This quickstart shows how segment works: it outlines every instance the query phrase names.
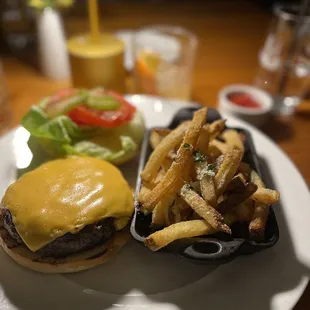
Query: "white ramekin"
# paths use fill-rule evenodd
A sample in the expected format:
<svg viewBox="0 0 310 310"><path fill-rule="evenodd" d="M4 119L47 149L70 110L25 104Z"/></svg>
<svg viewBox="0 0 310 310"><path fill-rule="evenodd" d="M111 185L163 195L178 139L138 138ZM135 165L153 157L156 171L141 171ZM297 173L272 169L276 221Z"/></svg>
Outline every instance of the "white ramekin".
<svg viewBox="0 0 310 310"><path fill-rule="evenodd" d="M263 125L267 121L273 106L273 102L272 98L269 94L262 90L253 86L242 84L232 84L221 89L218 96L218 108L219 112L226 116L231 116L239 118L244 120L258 127ZM243 92L253 96L262 107L255 109L251 108L241 107L233 103L228 99L228 95L235 92Z"/></svg>

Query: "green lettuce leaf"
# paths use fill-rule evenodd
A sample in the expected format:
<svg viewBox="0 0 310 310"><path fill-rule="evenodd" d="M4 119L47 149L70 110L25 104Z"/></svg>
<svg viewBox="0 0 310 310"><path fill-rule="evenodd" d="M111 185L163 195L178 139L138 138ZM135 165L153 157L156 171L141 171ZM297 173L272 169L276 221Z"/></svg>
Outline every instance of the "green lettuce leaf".
<svg viewBox="0 0 310 310"><path fill-rule="evenodd" d="M117 164L124 162L134 157L143 138L145 128L143 116L140 112L136 113L134 118L128 124L111 129L106 129L97 127L79 126L68 117L63 115L50 119L40 106L33 106L20 122L30 133L32 142L29 146L31 150L33 145L40 144L45 151L52 157L60 157L74 154L91 156L101 158Z"/></svg>
<svg viewBox="0 0 310 310"><path fill-rule="evenodd" d="M106 160L113 163L118 163L126 157L130 158L134 156L137 152L138 146L131 137L125 136L120 136L120 139L122 148L118 152L113 152L109 149L105 147L89 141L83 141L79 142L72 146L70 145L65 145L64 147L68 155L72 155L89 156L98 158Z"/></svg>
<svg viewBox="0 0 310 310"><path fill-rule="evenodd" d="M41 144L49 154L56 156L65 155L63 148L64 145L73 143L78 140L84 139L92 136L96 133L97 129L93 127L80 127L75 123L68 117L64 115L62 115L52 119L49 119L46 114L41 108L37 106L33 106L29 111L23 118L21 122L24 128L30 132L31 136L37 138Z"/></svg>
<svg viewBox="0 0 310 310"><path fill-rule="evenodd" d="M31 108L26 115L22 118L21 122L22 126L26 128L29 132L37 130L40 126L45 124L48 120L48 118L46 114L40 107L36 106L32 106Z"/></svg>

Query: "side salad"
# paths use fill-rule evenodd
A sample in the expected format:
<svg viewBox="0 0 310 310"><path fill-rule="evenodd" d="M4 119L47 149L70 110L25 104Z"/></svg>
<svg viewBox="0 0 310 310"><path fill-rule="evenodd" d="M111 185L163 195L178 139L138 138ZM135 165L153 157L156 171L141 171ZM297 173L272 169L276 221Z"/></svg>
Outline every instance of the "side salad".
<svg viewBox="0 0 310 310"><path fill-rule="evenodd" d="M95 157L103 159L115 164L121 164L133 158L136 154L143 138L145 127L143 115L120 95L114 92L105 90L102 87L90 90L80 89L68 89L62 90L51 96L45 98L37 105L32 106L31 108L21 121L22 126L30 132L31 136L29 145L31 149L38 149L38 143L51 157L60 157L68 155L82 155Z"/></svg>

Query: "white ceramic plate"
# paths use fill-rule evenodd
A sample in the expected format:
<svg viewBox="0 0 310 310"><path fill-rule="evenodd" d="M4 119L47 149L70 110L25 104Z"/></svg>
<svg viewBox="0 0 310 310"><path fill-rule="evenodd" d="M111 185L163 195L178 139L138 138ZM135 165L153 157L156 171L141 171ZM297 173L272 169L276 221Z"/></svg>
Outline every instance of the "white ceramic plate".
<svg viewBox="0 0 310 310"><path fill-rule="evenodd" d="M203 265L194 265L167 253L152 253L132 240L114 260L92 270L70 275L45 275L28 270L15 263L0 249L0 309L127 309L186 310L203 309L260 310L265 309L282 310L291 309L296 303L307 285L310 265L310 252L309 239L310 197L308 189L301 175L286 155L268 138L256 129L240 121L230 119L228 125L246 128L251 132L265 175L267 184L281 191L281 203L275 209L280 230L280 239L277 245L271 249L249 256L240 257L230 263L217 268ZM0 197L10 182L15 179L16 167L23 168L29 164L31 156L26 144L27 132L20 127L0 139ZM127 98L145 113L147 127L167 125L176 111L187 105L153 97L134 95ZM134 184L137 161L123 166L124 175Z"/></svg>

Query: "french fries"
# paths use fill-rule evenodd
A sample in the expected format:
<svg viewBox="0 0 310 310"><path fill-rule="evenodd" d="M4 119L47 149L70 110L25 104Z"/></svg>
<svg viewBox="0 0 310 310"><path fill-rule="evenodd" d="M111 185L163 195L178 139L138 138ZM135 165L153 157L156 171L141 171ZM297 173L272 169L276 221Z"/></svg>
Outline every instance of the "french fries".
<svg viewBox="0 0 310 310"><path fill-rule="evenodd" d="M218 120L214 122L209 126L210 140L214 140L217 136L219 136L224 129L225 127L226 120Z"/></svg>
<svg viewBox="0 0 310 310"><path fill-rule="evenodd" d="M244 146L239 134L236 130L230 129L223 131L222 137L226 142L231 149L238 149L244 152Z"/></svg>
<svg viewBox="0 0 310 310"><path fill-rule="evenodd" d="M200 180L200 188L202 196L211 206L215 208L217 204L217 199L215 189L214 181L214 177L210 172L208 169L209 166L207 162L202 162L204 163L196 163L196 169L197 179Z"/></svg>
<svg viewBox="0 0 310 310"><path fill-rule="evenodd" d="M209 143L209 148L208 152L211 153L217 153L219 157L219 155L227 153L229 150L229 146L225 143L215 139Z"/></svg>
<svg viewBox="0 0 310 310"><path fill-rule="evenodd" d="M253 170L252 170L248 172L250 175L250 180L260 188L265 188L265 185L257 173ZM250 169L248 165L247 164L243 163L242 162L243 169L248 169L248 170ZM245 164L246 165L248 166L246 168Z"/></svg>
<svg viewBox="0 0 310 310"><path fill-rule="evenodd" d="M231 230L227 225L223 223L223 218L220 213L219 213L211 206L200 196L196 192L191 189L189 184L185 184L182 188L180 192L181 196L196 213L204 219L217 231L221 231L226 233L231 234Z"/></svg>
<svg viewBox="0 0 310 310"><path fill-rule="evenodd" d="M162 181L158 184L157 184L153 190L147 194L141 197L139 195L139 200L142 204L144 208L148 210L152 210L162 197L169 192L172 193L177 193L182 186L187 176L186 173L189 171L186 168L190 166L189 162L192 160L192 153L196 146L202 127L206 120L207 108L204 108L194 113L194 117L187 130L184 137L182 144L177 153L177 157L170 167ZM156 148L153 153L156 152ZM157 149L161 146L159 145ZM150 161L152 157L151 154Z"/></svg>
<svg viewBox="0 0 310 310"><path fill-rule="evenodd" d="M162 166L162 169L166 172L168 171L171 166L173 162L174 161L170 158L166 157L163 162L161 168Z"/></svg>
<svg viewBox="0 0 310 310"><path fill-rule="evenodd" d="M150 139L150 143L152 148L155 149L160 143L162 139L162 138L158 133L158 132L154 130L151 132Z"/></svg>
<svg viewBox="0 0 310 310"><path fill-rule="evenodd" d="M234 209L233 212L240 222L250 222L253 216L254 209L254 205L253 201L249 200L248 200L244 202L243 202Z"/></svg>
<svg viewBox="0 0 310 310"><path fill-rule="evenodd" d="M166 171L164 167L161 167L158 172L155 178L155 182L153 183L157 184L161 182L164 177L166 173Z"/></svg>
<svg viewBox="0 0 310 310"><path fill-rule="evenodd" d="M144 242L147 247L153 251L156 251L164 247L168 244L178 239L194 237L214 233L214 229L207 222L203 220L193 220L189 221L185 221L173 224L167 227L152 234L145 239Z"/></svg>
<svg viewBox="0 0 310 310"><path fill-rule="evenodd" d="M235 207L241 204L249 198L257 189L257 185L253 183L248 183L247 185L243 185L243 186L242 190L238 191L236 191L231 194L224 200L218 205L218 209L219 209L221 213L225 213L229 211Z"/></svg>
<svg viewBox="0 0 310 310"><path fill-rule="evenodd" d="M152 225L165 226L167 222L168 224L169 219L168 216L169 208L173 203L175 201L175 197L174 195L170 195L168 194L156 205L152 213Z"/></svg>
<svg viewBox="0 0 310 310"><path fill-rule="evenodd" d="M164 137L168 135L172 130L167 128L154 128L153 127L152 132L156 132L159 136L163 138Z"/></svg>
<svg viewBox="0 0 310 310"><path fill-rule="evenodd" d="M278 200L279 202L280 195L281 194L277 191L269 189L263 188L258 188L257 191L255 191L251 197L253 200L268 205L276 203Z"/></svg>
<svg viewBox="0 0 310 310"><path fill-rule="evenodd" d="M152 188L154 188L154 184L153 183L145 182L144 182L140 190L138 197L138 201L143 201L144 197L151 192Z"/></svg>
<svg viewBox="0 0 310 310"><path fill-rule="evenodd" d="M193 120L182 124L174 130L153 130L150 137L150 142L154 150L141 174L142 182L141 192L138 196L139 204L143 212L152 212L152 225L156 231L145 239L145 245L155 252L178 239L221 233L234 234L234 228L233 224L244 223L248 224L250 236L255 239L263 238L269 211L269 205L279 200L279 194L276 190L267 189L258 174L246 163L241 161L244 153L243 139L237 131L230 129L225 129L225 120L220 120L210 124L205 124L207 109L203 108L194 113Z"/></svg>
<svg viewBox="0 0 310 310"><path fill-rule="evenodd" d="M202 153L207 154L209 145L210 138L210 134L209 131L207 127L203 127L201 131L201 133L198 142L197 149L202 152Z"/></svg>
<svg viewBox="0 0 310 310"><path fill-rule="evenodd" d="M185 201L180 198L176 198L169 209L168 216L169 221L168 221L167 225L169 225L183 221L188 220L192 214L194 212L193 211L190 207Z"/></svg>
<svg viewBox="0 0 310 310"><path fill-rule="evenodd" d="M258 187L257 191L252 194L251 199L255 200L254 208L254 212L253 217L249 225L249 230L251 235L253 239L262 239L264 235L266 223L268 218L269 212L269 205L277 202L280 198L280 193L274 190L266 189L265 185L257 173L253 169L250 173L250 178L253 183L255 183Z"/></svg>
<svg viewBox="0 0 310 310"><path fill-rule="evenodd" d="M241 174L242 172L242 175L247 179L245 180L249 180L254 183L258 185L259 186L256 182L251 179L250 178L251 171L255 171L253 170L252 170L248 164L244 162L241 162L238 169Z"/></svg>
<svg viewBox="0 0 310 310"><path fill-rule="evenodd" d="M167 135L159 144L155 149L151 155L144 169L141 174L142 181L148 182L154 178L166 156L169 152L172 149L181 142L188 126L187 123L183 123Z"/></svg>
<svg viewBox="0 0 310 310"><path fill-rule="evenodd" d="M247 182L246 181L243 175L244 174L239 173L238 174L234 176L232 180L227 187L227 191L232 193L235 192L239 192L243 191L245 187Z"/></svg>
<svg viewBox="0 0 310 310"><path fill-rule="evenodd" d="M262 239L264 236L265 228L267 221L269 213L269 206L265 204L261 203L255 203L254 212L253 217L249 225L249 232L253 239Z"/></svg>
<svg viewBox="0 0 310 310"><path fill-rule="evenodd" d="M224 160L215 176L214 180L217 196L219 196L223 194L227 187L229 183L232 179L238 168L243 155L243 151L235 149L225 154Z"/></svg>
<svg viewBox="0 0 310 310"><path fill-rule="evenodd" d="M213 177L209 175L205 175L201 180L200 183L202 196L206 201L210 203L210 205L214 207L215 208L217 204L215 188L214 183Z"/></svg>

